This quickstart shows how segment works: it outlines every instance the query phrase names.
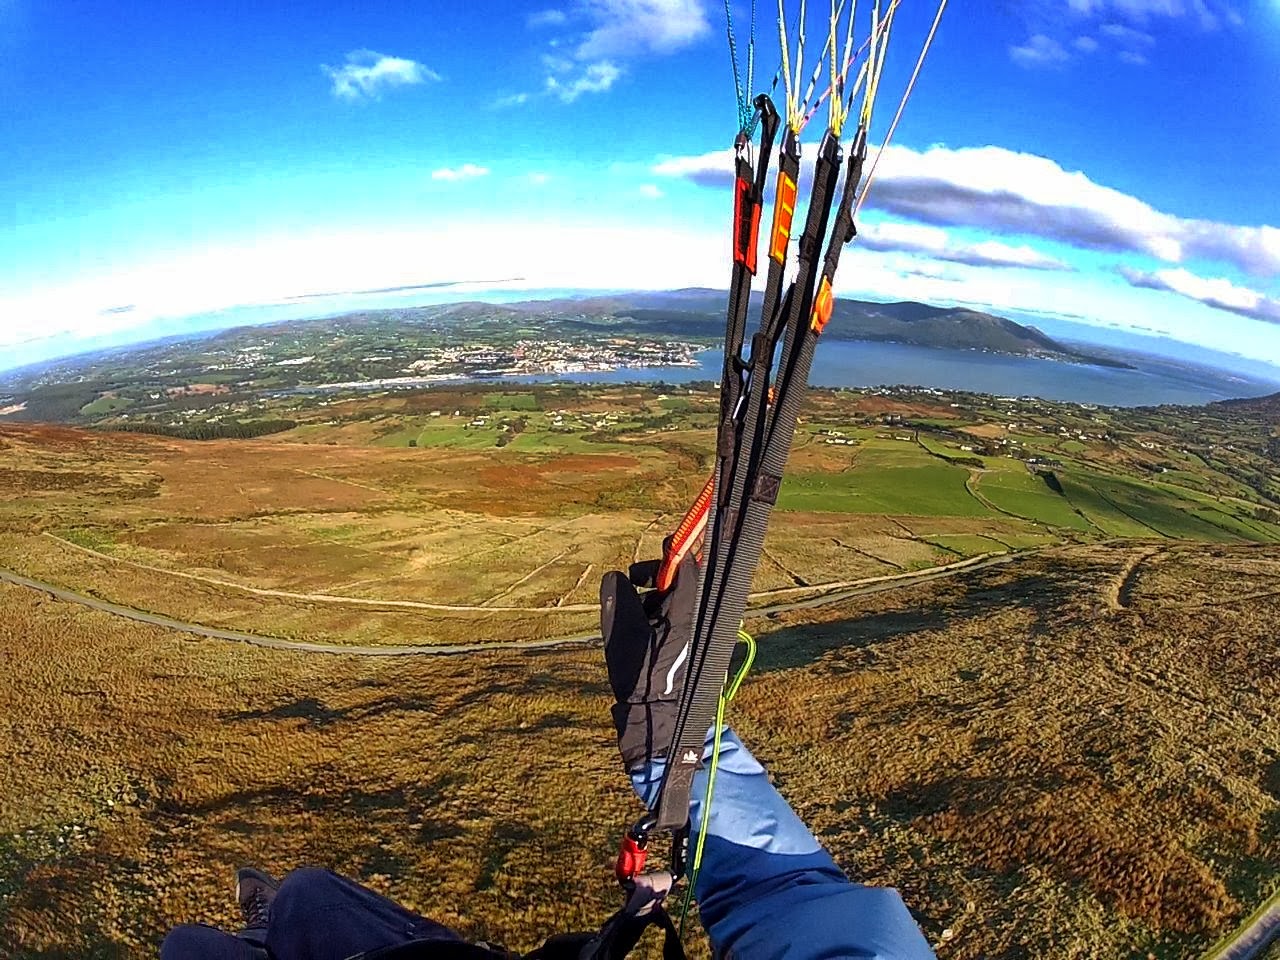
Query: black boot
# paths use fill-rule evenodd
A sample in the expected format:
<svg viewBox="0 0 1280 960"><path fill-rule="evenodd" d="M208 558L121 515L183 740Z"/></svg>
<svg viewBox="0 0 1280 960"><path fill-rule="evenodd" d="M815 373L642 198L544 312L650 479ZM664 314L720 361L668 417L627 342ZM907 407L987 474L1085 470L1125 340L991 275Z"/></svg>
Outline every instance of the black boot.
<svg viewBox="0 0 1280 960"><path fill-rule="evenodd" d="M279 887L279 882L267 873L247 866L237 870L236 896L240 906L245 926L238 936L260 950L265 958L266 936L270 907Z"/></svg>

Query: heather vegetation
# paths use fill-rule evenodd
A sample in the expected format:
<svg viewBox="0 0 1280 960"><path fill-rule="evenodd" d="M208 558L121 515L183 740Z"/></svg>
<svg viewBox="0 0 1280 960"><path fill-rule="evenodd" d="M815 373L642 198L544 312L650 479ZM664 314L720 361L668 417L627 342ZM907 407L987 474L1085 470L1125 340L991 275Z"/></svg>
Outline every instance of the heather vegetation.
<svg viewBox="0 0 1280 960"><path fill-rule="evenodd" d="M297 423L268 437L205 440L47 425L0 425L0 565L16 573L133 609L254 636L336 644L350 655L266 649L140 624L14 585L0 588L0 954L145 958L174 921L234 922L227 878L236 865L330 865L474 935L528 948L556 929L593 926L616 902L608 865L619 828L637 812L613 753L600 651L589 644L542 651L481 650L457 657L367 657L362 650L591 635L599 574L653 554L705 477L714 422L714 391L693 387L471 386L274 400L260 417ZM756 584L749 627L761 636L761 665L735 705L735 724L851 876L900 887L941 957L1194 957L1274 893L1280 869L1280 666L1272 628L1280 608L1274 413L1266 405L1124 411L926 391L816 391L808 405ZM206 391L183 400L230 404L227 394Z"/></svg>

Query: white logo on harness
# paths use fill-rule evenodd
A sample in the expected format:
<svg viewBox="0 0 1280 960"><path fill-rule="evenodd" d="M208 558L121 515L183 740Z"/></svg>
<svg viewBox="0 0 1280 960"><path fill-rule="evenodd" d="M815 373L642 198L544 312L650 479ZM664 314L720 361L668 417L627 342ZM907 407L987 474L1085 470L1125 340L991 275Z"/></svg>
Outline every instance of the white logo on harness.
<svg viewBox="0 0 1280 960"><path fill-rule="evenodd" d="M696 764L700 761L700 754L694 750L687 750L682 757L682 763L687 765Z"/></svg>
<svg viewBox="0 0 1280 960"><path fill-rule="evenodd" d="M668 672L666 680L666 688L662 696L670 696L673 692L674 679L676 674L687 658L689 653L690 642L687 642L674 662Z"/></svg>

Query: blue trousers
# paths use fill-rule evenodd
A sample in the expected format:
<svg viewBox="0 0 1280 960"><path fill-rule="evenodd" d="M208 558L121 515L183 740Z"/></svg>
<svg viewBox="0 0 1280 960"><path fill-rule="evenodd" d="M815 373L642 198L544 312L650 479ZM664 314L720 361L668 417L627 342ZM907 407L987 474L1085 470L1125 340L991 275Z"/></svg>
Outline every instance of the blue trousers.
<svg viewBox="0 0 1280 960"><path fill-rule="evenodd" d="M415 940L461 941L460 937L444 926L414 914L390 900L330 871L314 868L294 870L285 877L271 905L266 929L244 931L238 936L205 925L185 925L174 928L162 943L159 960L259 960L263 945L274 960L346 960L354 955Z"/></svg>

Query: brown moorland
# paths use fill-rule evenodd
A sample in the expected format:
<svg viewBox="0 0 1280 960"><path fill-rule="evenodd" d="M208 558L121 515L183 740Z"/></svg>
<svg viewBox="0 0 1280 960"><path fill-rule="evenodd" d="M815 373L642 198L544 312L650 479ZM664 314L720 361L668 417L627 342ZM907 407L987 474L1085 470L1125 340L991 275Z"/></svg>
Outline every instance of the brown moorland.
<svg viewBox="0 0 1280 960"><path fill-rule="evenodd" d="M42 425L0 426L0 551L11 570L124 604L207 625L296 639L341 643L427 643L544 638L590 630L600 573L655 554L701 480L683 461L643 442L601 444L606 453L396 449L271 439L197 442ZM796 510L776 526L754 585L761 592L902 573L974 554L1043 542L1030 523L1006 518L864 516ZM847 468L847 456L802 443L797 462L816 470Z"/></svg>
<svg viewBox="0 0 1280 960"><path fill-rule="evenodd" d="M792 461L802 492L776 519L755 584L773 602L811 597L820 585L893 575L988 552L1039 551L948 579L761 617L762 667L736 706L735 723L851 875L901 887L941 957L1193 957L1276 888L1280 870L1280 743L1275 619L1280 610L1280 556L1274 547L1138 539L1051 546L1117 535L1277 539L1235 477L1177 455L1176 486L1141 479L1157 464L1145 447L1017 433L1022 451L969 464L952 402L818 394ZM277 871L308 862L335 866L472 934L527 947L552 930L592 925L615 904L607 869L618 828L637 812L614 762L598 650L486 652L461 658L366 658L265 650L149 627L0 586L0 956L149 957L167 924L191 918L230 924L229 871L250 860ZM189 621L287 638L376 645L544 638L591 630L599 573L651 554L700 483L710 440L707 398L679 397L696 415L565 436L544 418L505 446L463 423L493 397L449 395L467 415L432 417L442 399L427 394L366 398L326 406L296 430L255 440L195 442L33 425L0 425L0 564L55 584ZM944 432L924 436L849 422L850 410L936 419ZM1032 453L1071 460L1063 478L1074 512L1017 459ZM608 418L636 397L613 387L579 399L578 409ZM1084 485L1104 461L1122 469Z"/></svg>
<svg viewBox="0 0 1280 960"><path fill-rule="evenodd" d="M1280 865L1280 659L1272 627L1280 611L1280 557L1267 548L1138 543L1059 548L970 575L759 622L761 666L735 705L735 725L771 768L782 790L855 878L899 886L941 957L1193 957L1275 888ZM607 869L618 828L637 812L613 755L599 650L381 660L268 651L148 628L3 585L0 607L0 951L11 957L149 957L167 925L188 919L231 925L230 871L248 861L279 872L300 864L328 864L463 930L525 949L555 930L592 925L615 903Z"/></svg>

